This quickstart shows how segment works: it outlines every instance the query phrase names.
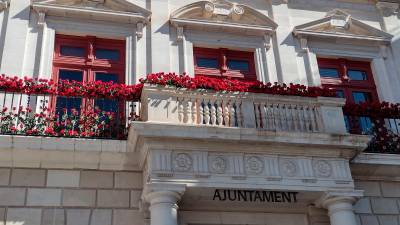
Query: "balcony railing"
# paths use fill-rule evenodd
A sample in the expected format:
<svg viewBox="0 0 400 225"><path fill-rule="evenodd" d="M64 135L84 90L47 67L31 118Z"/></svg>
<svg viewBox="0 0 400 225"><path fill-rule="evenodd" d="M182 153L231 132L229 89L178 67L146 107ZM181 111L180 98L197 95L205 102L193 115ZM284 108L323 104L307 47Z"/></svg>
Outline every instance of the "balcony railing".
<svg viewBox="0 0 400 225"><path fill-rule="evenodd" d="M365 152L378 153L383 153L400 154L400 118L395 116L382 116L376 115L372 116L366 112L364 115L356 115L350 113L346 117L346 125L349 132L355 134L360 134L369 135L372 137L370 142Z"/></svg>
<svg viewBox="0 0 400 225"><path fill-rule="evenodd" d="M138 118L134 112L138 103L121 99L70 97L44 94L44 95L0 91L0 134L9 135L48 136L65 137L93 138L110 139L126 139L129 122Z"/></svg>
<svg viewBox="0 0 400 225"><path fill-rule="evenodd" d="M344 99L325 97L311 97L289 96L249 93L237 92L226 92L204 91L169 88L158 86L145 85L142 92L142 100L141 119L144 121L178 124L210 126L221 127L229 127L252 128L271 131L294 132L307 132L346 133L342 107L344 104Z"/></svg>

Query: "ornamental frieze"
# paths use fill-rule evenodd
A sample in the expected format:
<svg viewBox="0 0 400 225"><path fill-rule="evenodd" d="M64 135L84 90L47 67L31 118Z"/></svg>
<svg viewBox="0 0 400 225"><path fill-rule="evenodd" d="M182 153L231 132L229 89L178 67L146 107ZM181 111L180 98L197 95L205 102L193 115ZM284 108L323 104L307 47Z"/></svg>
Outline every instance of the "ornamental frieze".
<svg viewBox="0 0 400 225"><path fill-rule="evenodd" d="M300 156L287 156L254 154L213 152L199 151L176 151L152 150L149 160L149 176L168 179L183 177L188 179L188 177L209 179L218 178L233 181L245 182L251 179L260 179L265 182L284 182L284 180L293 180L304 185L310 184L314 184L321 181L330 181L331 184L340 185L352 185L352 179L348 162L346 159L310 157Z"/></svg>

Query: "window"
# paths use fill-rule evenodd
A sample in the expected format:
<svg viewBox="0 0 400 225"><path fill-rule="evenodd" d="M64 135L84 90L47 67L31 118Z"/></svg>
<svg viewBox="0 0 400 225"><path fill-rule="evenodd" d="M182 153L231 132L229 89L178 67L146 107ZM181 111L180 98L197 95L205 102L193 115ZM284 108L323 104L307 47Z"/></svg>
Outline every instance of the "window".
<svg viewBox="0 0 400 225"><path fill-rule="evenodd" d="M254 59L254 52L237 51L225 49L219 49L201 48L195 47L194 50L195 72L196 75L223 77L231 77L249 80L255 80L256 78Z"/></svg>
<svg viewBox="0 0 400 225"><path fill-rule="evenodd" d="M373 78L370 63L361 61L354 61L343 59L338 59L318 58L318 62L322 85L328 87L335 88L338 97L346 98L347 102L350 103L379 102L375 84ZM372 125L370 118L364 117L357 118L357 122L346 116L346 125L349 131L353 133L364 133L371 129Z"/></svg>
<svg viewBox="0 0 400 225"><path fill-rule="evenodd" d="M62 35L56 35L54 60L53 61L53 80L67 80L85 82L98 81L120 83L124 83L125 71L125 41L117 40L102 39L94 37L81 37ZM100 99L90 100L79 98L56 97L53 101L52 107L55 108L55 112L59 114L64 110L70 112L73 108L79 110L90 106L94 106L104 111L109 111L118 112L119 106L116 100Z"/></svg>

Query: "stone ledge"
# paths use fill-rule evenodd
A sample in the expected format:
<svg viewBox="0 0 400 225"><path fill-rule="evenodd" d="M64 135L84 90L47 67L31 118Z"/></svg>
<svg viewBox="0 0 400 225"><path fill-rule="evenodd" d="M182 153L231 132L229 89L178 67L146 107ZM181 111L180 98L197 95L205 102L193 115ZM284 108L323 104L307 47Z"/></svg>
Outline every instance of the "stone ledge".
<svg viewBox="0 0 400 225"><path fill-rule="evenodd" d="M218 151L230 144L230 151L235 152L235 151L242 152L244 147L251 149L255 152L278 154L317 156L329 157L352 158L361 151L365 149L369 140L369 136L361 135L316 133L284 132L263 131L252 128L235 128L216 126L207 126L172 124L146 122L133 122L129 132L128 143L128 147L129 151L140 151L141 147L146 140L152 140L161 143L171 142L181 145L183 149L195 149L196 144L202 145L202 148L206 148L210 151Z"/></svg>
<svg viewBox="0 0 400 225"><path fill-rule="evenodd" d="M353 161L353 163L369 164L386 165L400 166L400 155L392 154L372 153L361 153L363 154L359 154Z"/></svg>
<svg viewBox="0 0 400 225"><path fill-rule="evenodd" d="M135 154L127 152L127 141L113 140L90 139L68 138L46 137L16 136L10 135L0 135L0 167L14 167L37 168L62 169L89 169L112 170L137 170Z"/></svg>
<svg viewBox="0 0 400 225"><path fill-rule="evenodd" d="M354 178L358 180L388 181L396 181L396 182L400 181L400 173L399 175L400 167L400 155L391 154L369 153L362 153L354 158L351 164L351 170Z"/></svg>

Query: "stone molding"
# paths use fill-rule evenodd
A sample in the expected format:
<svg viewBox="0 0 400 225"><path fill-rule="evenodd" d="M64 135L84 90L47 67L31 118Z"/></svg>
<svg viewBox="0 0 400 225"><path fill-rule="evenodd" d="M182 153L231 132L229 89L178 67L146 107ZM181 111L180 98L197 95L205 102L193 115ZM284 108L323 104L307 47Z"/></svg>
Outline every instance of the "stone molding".
<svg viewBox="0 0 400 225"><path fill-rule="evenodd" d="M148 160L148 181L175 181L177 178L183 182L191 182L195 178L202 178L197 182L211 182L216 183L243 182L247 183L251 180L257 180L266 184L273 182L283 185L290 183L292 185L304 186L311 185L315 186L342 187L346 186L352 188L353 182L349 166L347 160L343 159L331 159L315 157L306 157L302 156L296 157L272 155L245 153L211 152L199 151L179 151L151 150Z"/></svg>
<svg viewBox="0 0 400 225"><path fill-rule="evenodd" d="M261 35L274 33L275 30L278 25L269 17L248 6L234 3L224 0L210 0L208 1L201 1L187 5L177 10L171 14L170 19L171 24L176 27L183 27L193 29L211 29L214 33L216 28L224 29L224 32L231 32L248 35L253 34Z"/></svg>
<svg viewBox="0 0 400 225"><path fill-rule="evenodd" d="M393 37L392 35L362 22L354 18L348 13L338 9L335 9L327 13L326 17L318 20L317 20L304 24L296 26L293 31L294 35L301 40L304 39L314 38L319 39L346 39L365 42L372 43L376 43L379 45L386 45L390 44ZM301 48L303 49L307 49L307 41L303 40Z"/></svg>
<svg viewBox="0 0 400 225"><path fill-rule="evenodd" d="M9 8L10 4L10 0L0 0L0 12L8 8Z"/></svg>
<svg viewBox="0 0 400 225"><path fill-rule="evenodd" d="M341 202L350 203L350 206L356 202L357 200L363 196L363 191L359 190L353 190L351 191L329 191L322 195L314 204L318 207L327 208L332 204ZM350 208L345 208L342 210L353 210L352 207Z"/></svg>
<svg viewBox="0 0 400 225"><path fill-rule="evenodd" d="M84 19L97 20L132 24L136 24L137 34L139 38L143 35L143 25L149 23L151 12L132 3L124 0L122 1L109 0L111 1L95 0L81 0L77 1L69 0L64 1L60 0L34 0L31 4L32 9L38 13L39 17L38 25L40 26L44 24L44 18L49 15L52 16L68 17Z"/></svg>

